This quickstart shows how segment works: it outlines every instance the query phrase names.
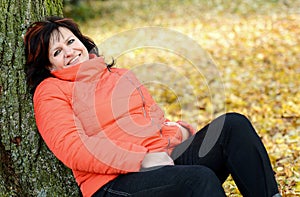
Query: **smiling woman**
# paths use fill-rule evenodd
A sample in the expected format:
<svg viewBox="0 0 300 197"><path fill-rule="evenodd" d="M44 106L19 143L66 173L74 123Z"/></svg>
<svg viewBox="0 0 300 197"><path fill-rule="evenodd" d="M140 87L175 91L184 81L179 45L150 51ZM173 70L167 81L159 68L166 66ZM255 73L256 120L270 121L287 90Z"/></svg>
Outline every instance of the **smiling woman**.
<svg viewBox="0 0 300 197"><path fill-rule="evenodd" d="M89 59L89 55L87 50L85 46L83 44L69 29L61 27L59 27L57 31L53 31L50 38L49 49L49 59L51 66L50 65L50 70L60 70L73 65L86 61Z"/></svg>
<svg viewBox="0 0 300 197"><path fill-rule="evenodd" d="M78 25L69 19L57 17L49 17L47 20L34 23L29 27L24 39L26 60L25 71L28 85L31 90L29 91L33 94L38 84L46 78L52 76L50 70L51 66L49 48L50 43L51 41L54 45L54 41L57 41L63 36L59 29L65 29L65 31L70 31L69 33L73 34L74 38L81 42L89 53L98 55L96 44L90 39L86 36L82 35L81 31L79 30Z"/></svg>
<svg viewBox="0 0 300 197"><path fill-rule="evenodd" d="M71 19L54 17L50 17L44 21L37 22L30 26L25 36L26 72L28 84L32 89L35 117L38 129L46 144L56 157L72 170L84 197L117 196L169 197L176 196L201 196L224 197L225 193L222 184L230 173L244 197L265 197L280 196L269 158L264 146L249 120L243 115L235 113L227 113L217 118L198 132L189 124L180 120L173 122L164 117L164 113L154 100L148 91L129 69L115 68L105 63L104 59L98 55L94 42L81 34L76 24ZM214 136L215 144L207 147L204 139L210 139ZM199 155L199 150L204 147L208 150L205 155Z"/></svg>

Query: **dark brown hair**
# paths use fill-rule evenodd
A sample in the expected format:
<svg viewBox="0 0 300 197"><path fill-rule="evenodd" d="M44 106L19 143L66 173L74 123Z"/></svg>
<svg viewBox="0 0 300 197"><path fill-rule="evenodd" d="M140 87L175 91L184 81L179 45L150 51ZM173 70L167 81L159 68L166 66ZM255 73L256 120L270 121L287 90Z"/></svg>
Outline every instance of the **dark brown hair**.
<svg viewBox="0 0 300 197"><path fill-rule="evenodd" d="M49 43L52 32L56 30L57 32L59 27L64 27L68 29L82 42L89 52L98 55L98 50L95 44L91 39L86 36L82 35L77 24L71 19L67 18L63 18L55 16L45 18L45 20L32 23L27 30L24 38L25 50L26 61L25 66L25 70L27 83L31 93L33 94L37 86L45 79L51 76L49 68L50 64L48 55L49 53Z"/></svg>

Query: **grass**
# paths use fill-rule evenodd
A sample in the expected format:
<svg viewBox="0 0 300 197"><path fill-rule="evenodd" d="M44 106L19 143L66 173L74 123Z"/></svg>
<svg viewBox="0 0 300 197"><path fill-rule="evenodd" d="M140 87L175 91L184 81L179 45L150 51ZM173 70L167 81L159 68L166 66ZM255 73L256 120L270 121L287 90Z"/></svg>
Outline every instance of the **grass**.
<svg viewBox="0 0 300 197"><path fill-rule="evenodd" d="M250 118L266 146L283 196L300 196L300 79L300 20L299 13L300 1L294 0L238 0L234 1L226 0L215 0L209 1L199 0L145 1L123 0L90 1L76 8L83 12L70 12L71 7L65 6L65 14L78 20L82 30L99 44L121 32L143 27L156 26L167 28L164 37L160 38L162 43L174 41L167 30L171 29L176 31L183 40L173 44L170 48L140 47L125 52L116 58L118 67L127 67L133 69L153 94L158 103L164 108L169 118L181 118L192 123L200 128L207 123L215 116L226 111L233 111L242 113ZM234 183L230 177L224 184L226 192L229 196L240 196ZM121 44L129 47L137 37L128 34ZM193 55L192 61L184 54L176 53L176 49L183 53L183 47L187 48L189 53ZM187 45L190 38L202 48L197 59L199 48ZM107 50L117 49L121 47L118 43L111 43ZM195 70L195 64L204 65L200 70ZM214 92L213 88L216 84L221 92ZM208 66L207 61L213 62L215 66ZM144 40L151 39L145 36Z"/></svg>

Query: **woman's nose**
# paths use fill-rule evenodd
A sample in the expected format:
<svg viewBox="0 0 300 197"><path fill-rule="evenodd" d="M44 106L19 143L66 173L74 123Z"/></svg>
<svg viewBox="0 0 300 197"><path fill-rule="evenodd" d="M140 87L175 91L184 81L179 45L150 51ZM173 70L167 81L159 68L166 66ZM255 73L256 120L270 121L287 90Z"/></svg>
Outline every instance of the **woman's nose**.
<svg viewBox="0 0 300 197"><path fill-rule="evenodd" d="M73 53L73 49L70 47L66 46L64 50L65 52L65 57L68 57L72 55Z"/></svg>

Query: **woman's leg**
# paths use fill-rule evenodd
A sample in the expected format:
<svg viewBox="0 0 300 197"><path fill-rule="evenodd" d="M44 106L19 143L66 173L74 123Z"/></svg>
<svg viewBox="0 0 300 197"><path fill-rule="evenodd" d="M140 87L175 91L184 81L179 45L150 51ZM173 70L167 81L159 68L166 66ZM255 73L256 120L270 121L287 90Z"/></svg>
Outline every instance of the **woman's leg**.
<svg viewBox="0 0 300 197"><path fill-rule="evenodd" d="M190 166L181 165L177 166L168 166L157 168L154 170L150 170L142 172L132 173L118 176L117 178L100 188L92 197L119 197L123 196L146 197L172 197L176 196L193 197L209 196L210 197L224 197L225 194L221 183L212 170L204 166Z"/></svg>
<svg viewBox="0 0 300 197"><path fill-rule="evenodd" d="M267 152L259 137L256 133L253 127L249 121L245 116L235 113L228 113L216 119L197 133L197 134L176 147L172 154L172 157L175 161L175 165L202 165L206 166L214 171L221 182L225 181L229 174L231 174L239 189L243 196L248 197L270 197L279 192L277 185ZM208 148L208 153L206 154L200 151L200 146L202 151ZM212 138L214 135L217 139L215 144ZM202 144L207 147L201 147ZM205 139L207 136L208 140Z"/></svg>

